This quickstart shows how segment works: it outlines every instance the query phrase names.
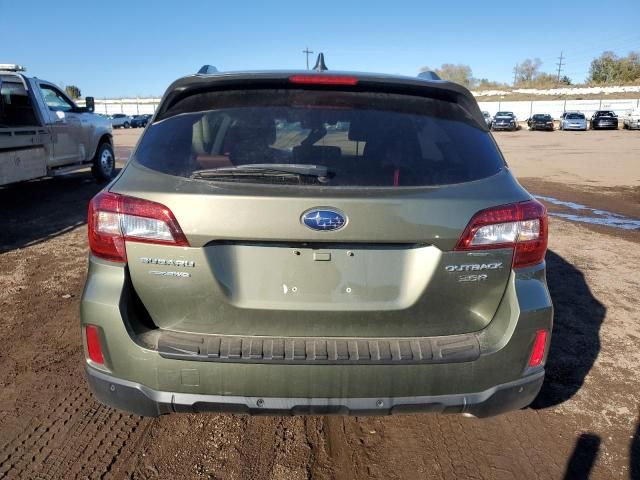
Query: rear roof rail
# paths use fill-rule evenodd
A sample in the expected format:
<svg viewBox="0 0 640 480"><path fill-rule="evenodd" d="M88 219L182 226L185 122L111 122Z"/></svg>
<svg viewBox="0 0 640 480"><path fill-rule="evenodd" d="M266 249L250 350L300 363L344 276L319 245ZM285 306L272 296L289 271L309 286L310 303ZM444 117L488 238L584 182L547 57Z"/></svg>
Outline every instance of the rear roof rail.
<svg viewBox="0 0 640 480"><path fill-rule="evenodd" d="M433 71L428 70L430 71L423 71L418 74L418 78L425 80L443 80Z"/></svg>
<svg viewBox="0 0 640 480"><path fill-rule="evenodd" d="M207 65L203 65L198 71L197 74L205 75L210 74L214 74L219 73L218 69L214 66L206 64Z"/></svg>

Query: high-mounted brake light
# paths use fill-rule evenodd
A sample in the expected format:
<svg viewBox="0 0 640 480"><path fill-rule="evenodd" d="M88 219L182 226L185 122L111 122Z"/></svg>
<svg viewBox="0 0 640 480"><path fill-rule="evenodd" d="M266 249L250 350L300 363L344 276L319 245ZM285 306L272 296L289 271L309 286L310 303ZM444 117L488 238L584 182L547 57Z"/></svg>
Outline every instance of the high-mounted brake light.
<svg viewBox="0 0 640 480"><path fill-rule="evenodd" d="M546 208L536 200L499 206L480 211L471 220L465 229L455 249L463 251L470 250L480 250L504 248L514 248L513 267L516 268L534 265L543 261L546 252L548 232Z"/></svg>
<svg viewBox="0 0 640 480"><path fill-rule="evenodd" d="M310 74L308 75L294 75L289 78L289 83L313 85L356 85L358 82L358 78L351 76L343 76L327 74Z"/></svg>
<svg viewBox="0 0 640 480"><path fill-rule="evenodd" d="M537 367L542 363L544 356L546 348L547 338L547 330L540 330L536 332L536 337L535 337L532 351L529 362L529 367Z"/></svg>
<svg viewBox="0 0 640 480"><path fill-rule="evenodd" d="M118 262L126 262L125 241L181 246L190 246L171 210L165 206L155 202L108 192L101 192L92 199L89 205L88 218L88 233L90 249L93 255L108 260Z"/></svg>

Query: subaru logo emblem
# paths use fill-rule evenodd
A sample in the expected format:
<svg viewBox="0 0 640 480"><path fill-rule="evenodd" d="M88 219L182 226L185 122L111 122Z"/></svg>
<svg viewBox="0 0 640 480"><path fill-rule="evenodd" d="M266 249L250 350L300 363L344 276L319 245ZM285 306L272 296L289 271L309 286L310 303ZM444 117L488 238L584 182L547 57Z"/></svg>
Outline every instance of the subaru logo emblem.
<svg viewBox="0 0 640 480"><path fill-rule="evenodd" d="M327 208L323 209L319 208L309 210L303 214L301 220L304 225L311 229L321 231L330 231L342 228L346 223L346 217L342 214L335 210Z"/></svg>

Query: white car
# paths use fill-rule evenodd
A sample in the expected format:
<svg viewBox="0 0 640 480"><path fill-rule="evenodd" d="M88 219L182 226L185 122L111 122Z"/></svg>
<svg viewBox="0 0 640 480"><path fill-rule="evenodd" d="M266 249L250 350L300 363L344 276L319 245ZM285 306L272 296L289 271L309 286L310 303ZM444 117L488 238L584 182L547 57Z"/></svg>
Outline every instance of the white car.
<svg viewBox="0 0 640 480"><path fill-rule="evenodd" d="M113 128L130 128L132 120L132 117L125 114L113 114L110 118L111 124Z"/></svg>
<svg viewBox="0 0 640 480"><path fill-rule="evenodd" d="M482 111L483 116L485 120L485 122L490 129L493 119L489 112L487 111Z"/></svg>
<svg viewBox="0 0 640 480"><path fill-rule="evenodd" d="M628 129L640 129L640 109L635 109L626 115L623 119L623 128Z"/></svg>

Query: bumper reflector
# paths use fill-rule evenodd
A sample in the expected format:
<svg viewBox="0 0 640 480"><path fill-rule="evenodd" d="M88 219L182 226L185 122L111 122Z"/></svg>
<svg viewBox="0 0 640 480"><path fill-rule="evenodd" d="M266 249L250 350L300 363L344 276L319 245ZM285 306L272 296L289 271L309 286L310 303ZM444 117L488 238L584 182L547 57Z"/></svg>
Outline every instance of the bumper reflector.
<svg viewBox="0 0 640 480"><path fill-rule="evenodd" d="M537 367L542 363L545 353L547 338L547 330L538 330L534 342L532 351L529 362L529 367Z"/></svg>
<svg viewBox="0 0 640 480"><path fill-rule="evenodd" d="M89 359L95 363L100 364L104 364L104 360L101 348L99 337L98 327L92 325L88 325L85 327L86 335L87 347Z"/></svg>

